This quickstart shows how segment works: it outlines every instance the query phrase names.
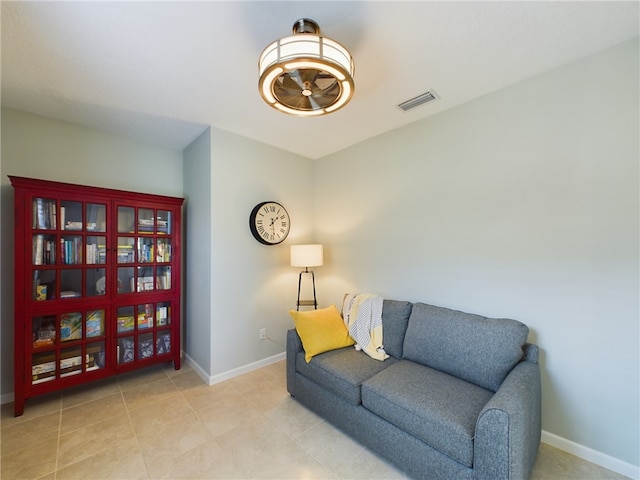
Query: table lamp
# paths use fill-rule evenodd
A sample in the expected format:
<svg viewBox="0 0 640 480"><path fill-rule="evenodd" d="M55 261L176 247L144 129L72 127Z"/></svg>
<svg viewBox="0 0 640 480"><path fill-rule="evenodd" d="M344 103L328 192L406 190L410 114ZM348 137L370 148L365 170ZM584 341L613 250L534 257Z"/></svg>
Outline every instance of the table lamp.
<svg viewBox="0 0 640 480"><path fill-rule="evenodd" d="M319 244L308 244L306 245L292 245L290 253L291 266L305 268L299 273L298 290L296 309L297 311L302 306L312 306L317 309L317 303L315 285L315 277L314 272L308 268L323 265L323 245ZM302 279L304 274L310 274L313 288L313 300L300 300Z"/></svg>

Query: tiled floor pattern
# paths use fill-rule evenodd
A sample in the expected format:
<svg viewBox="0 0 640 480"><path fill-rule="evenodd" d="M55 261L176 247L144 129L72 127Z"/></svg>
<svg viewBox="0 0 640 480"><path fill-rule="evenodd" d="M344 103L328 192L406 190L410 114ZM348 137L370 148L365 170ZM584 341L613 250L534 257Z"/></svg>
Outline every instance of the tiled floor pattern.
<svg viewBox="0 0 640 480"><path fill-rule="evenodd" d="M406 476L290 398L285 388L285 363L280 362L216 385L207 386L188 365L177 371L167 367L154 367L83 387L28 400L24 416L14 418L12 404L2 406L0 429L0 478L8 480L27 479L61 480L66 479L306 479L402 479ZM571 480L620 479L624 477L543 444L531 479L541 480L554 479Z"/></svg>

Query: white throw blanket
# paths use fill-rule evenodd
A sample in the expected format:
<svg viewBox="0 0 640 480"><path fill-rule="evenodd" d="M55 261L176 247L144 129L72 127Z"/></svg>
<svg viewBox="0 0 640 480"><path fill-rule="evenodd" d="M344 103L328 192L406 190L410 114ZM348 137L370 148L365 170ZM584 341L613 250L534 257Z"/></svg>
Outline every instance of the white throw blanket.
<svg viewBox="0 0 640 480"><path fill-rule="evenodd" d="M363 350L366 354L375 359L382 361L389 357L384 350L383 345L383 337L382 316L383 298L376 294L347 294L344 299L342 315L350 335L356 342L355 348Z"/></svg>

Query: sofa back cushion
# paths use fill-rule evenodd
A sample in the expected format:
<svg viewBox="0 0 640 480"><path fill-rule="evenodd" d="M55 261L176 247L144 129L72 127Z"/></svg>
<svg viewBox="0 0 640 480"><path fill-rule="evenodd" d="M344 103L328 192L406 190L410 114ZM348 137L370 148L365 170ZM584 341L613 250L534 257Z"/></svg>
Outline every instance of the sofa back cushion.
<svg viewBox="0 0 640 480"><path fill-rule="evenodd" d="M408 323L412 308L412 303L405 301L401 301L384 299L383 304L382 316L383 334L383 345L386 353L398 359L402 358L403 354L403 346Z"/></svg>
<svg viewBox="0 0 640 480"><path fill-rule="evenodd" d="M511 369L520 361L523 355L523 347L528 335L528 327L522 323L511 319L493 319L416 302L413 306L403 346L403 357L455 376L495 392Z"/></svg>

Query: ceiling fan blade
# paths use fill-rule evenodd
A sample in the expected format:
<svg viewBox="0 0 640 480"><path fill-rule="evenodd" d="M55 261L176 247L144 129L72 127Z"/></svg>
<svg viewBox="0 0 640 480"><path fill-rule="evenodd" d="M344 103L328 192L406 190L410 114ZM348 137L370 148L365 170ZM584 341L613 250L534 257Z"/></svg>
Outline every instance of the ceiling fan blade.
<svg viewBox="0 0 640 480"><path fill-rule="evenodd" d="M295 109L306 110L311 110L313 109L309 101L309 98L305 96L300 93L294 94L287 93L277 94L277 97L282 103Z"/></svg>
<svg viewBox="0 0 640 480"><path fill-rule="evenodd" d="M320 109L324 106L320 104L319 104L317 100L317 99L312 96L308 96L310 97L306 97L310 106L311 109L314 110Z"/></svg>
<svg viewBox="0 0 640 480"><path fill-rule="evenodd" d="M335 78L332 76L317 76L317 77L314 82L317 87L325 91L335 86L337 86L337 82Z"/></svg>
<svg viewBox="0 0 640 480"><path fill-rule="evenodd" d="M281 88L289 90L292 92L301 91L301 89L295 79L288 75L281 75L277 80L277 84Z"/></svg>
<svg viewBox="0 0 640 480"><path fill-rule="evenodd" d="M301 77L300 72L299 70L295 70L288 72L285 76L290 78L298 87L301 90L305 89L304 88L304 81Z"/></svg>

